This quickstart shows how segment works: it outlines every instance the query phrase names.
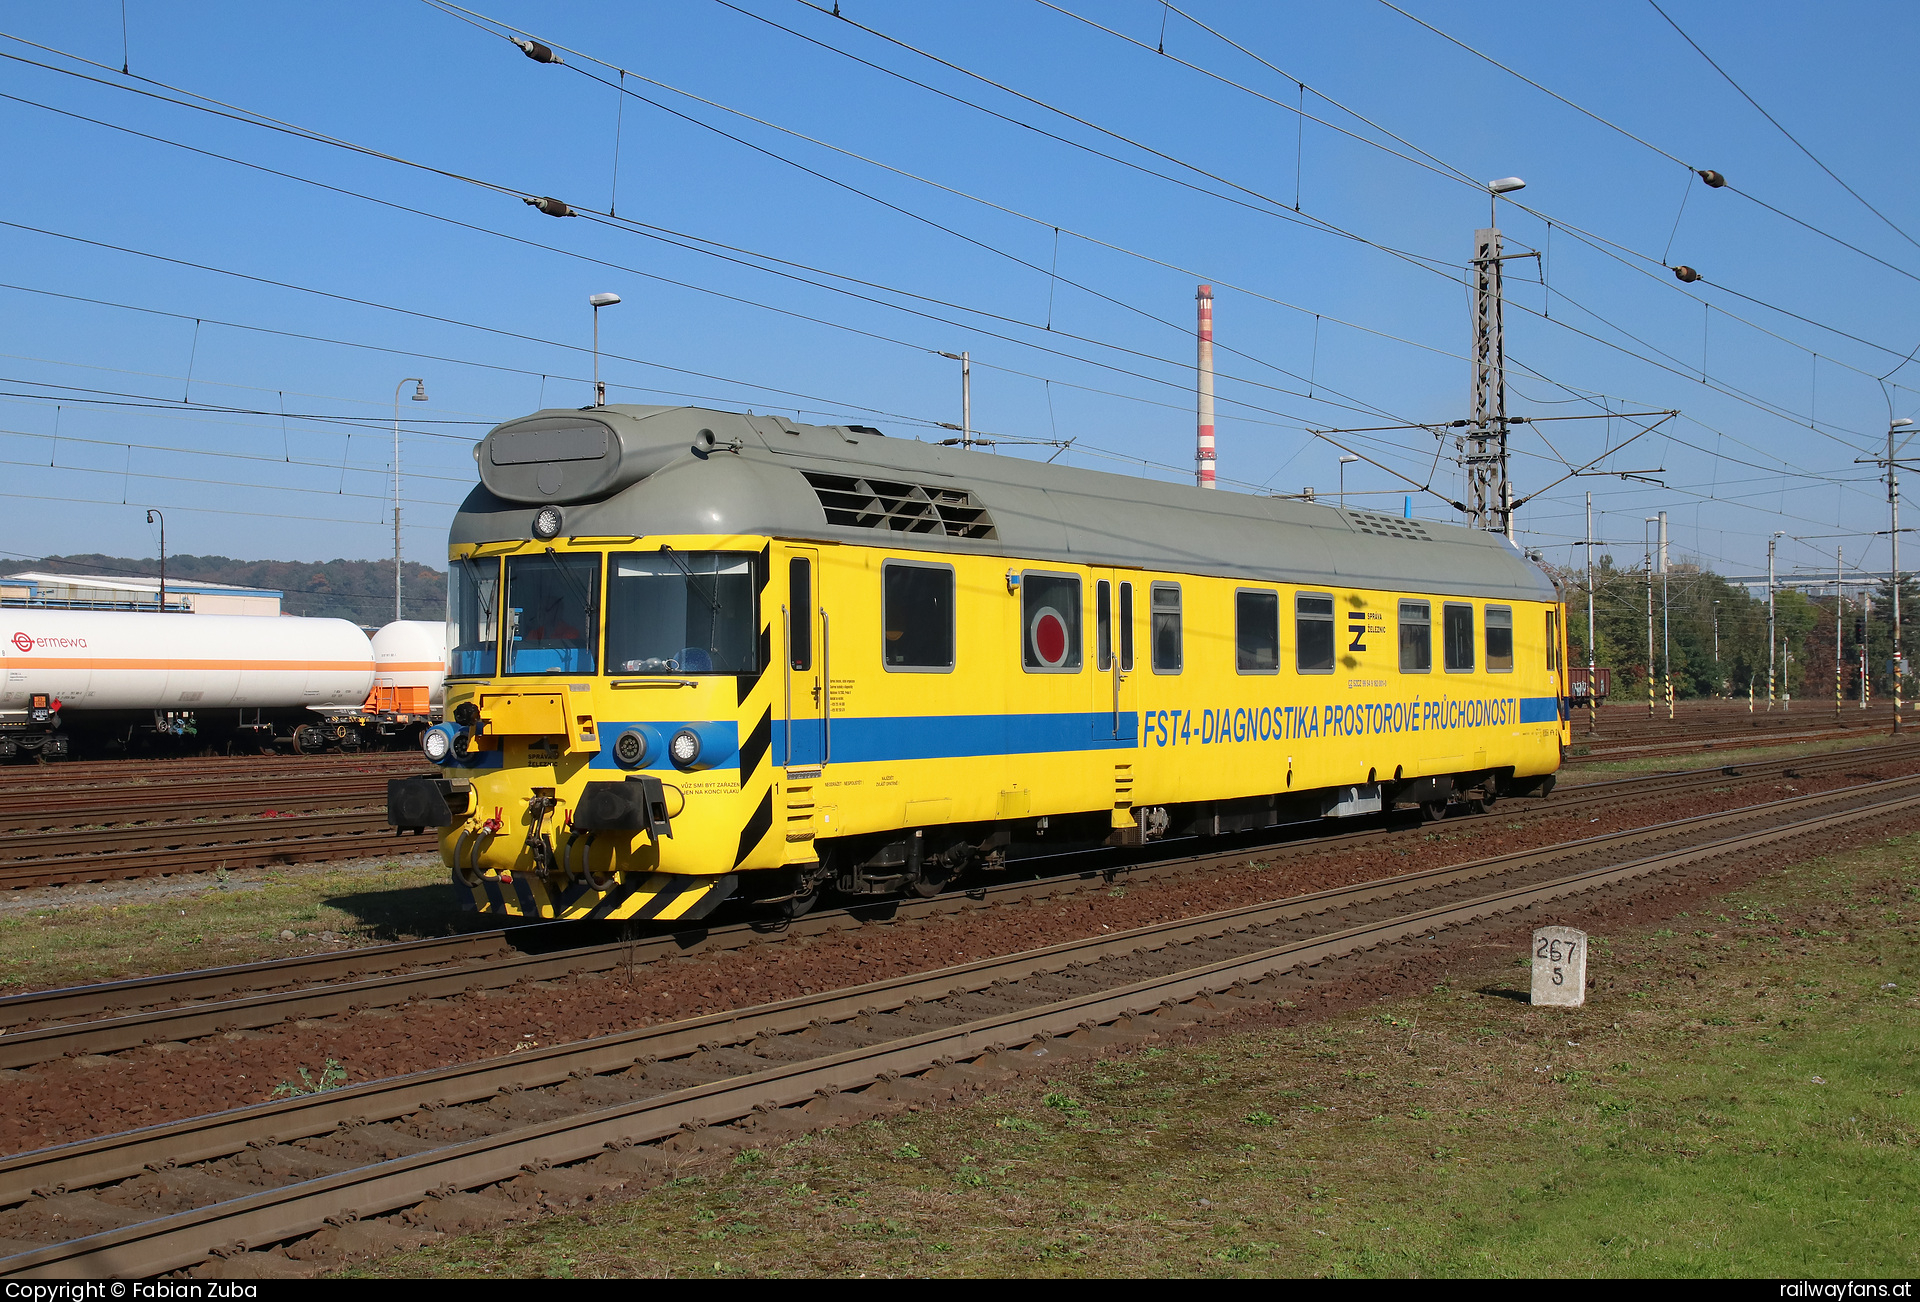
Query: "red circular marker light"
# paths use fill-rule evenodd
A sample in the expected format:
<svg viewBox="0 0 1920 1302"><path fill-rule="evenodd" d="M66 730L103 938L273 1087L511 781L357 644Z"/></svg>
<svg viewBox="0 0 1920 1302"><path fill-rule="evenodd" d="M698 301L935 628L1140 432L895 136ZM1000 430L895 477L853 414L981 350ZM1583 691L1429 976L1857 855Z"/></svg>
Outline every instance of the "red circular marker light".
<svg viewBox="0 0 1920 1302"><path fill-rule="evenodd" d="M1066 661L1069 649L1068 630L1064 618L1052 607L1044 607L1035 613L1030 625L1030 637L1036 656L1045 667L1061 667Z"/></svg>

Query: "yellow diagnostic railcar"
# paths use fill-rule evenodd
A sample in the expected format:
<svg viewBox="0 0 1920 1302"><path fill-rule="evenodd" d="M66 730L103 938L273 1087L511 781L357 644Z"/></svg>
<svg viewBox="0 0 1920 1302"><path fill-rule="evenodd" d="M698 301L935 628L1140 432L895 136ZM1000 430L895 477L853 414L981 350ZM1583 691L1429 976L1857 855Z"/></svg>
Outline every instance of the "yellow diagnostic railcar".
<svg viewBox="0 0 1920 1302"><path fill-rule="evenodd" d="M447 719L423 739L437 774L392 783L388 813L398 828L436 829L457 889L482 911L554 918L696 919L730 896L801 912L823 893L937 892L963 872L992 871L1023 855L1232 830L1533 792L1549 788L1566 744L1563 611L1545 575L1498 535L1366 511L1178 486L887 437L866 426L823 427L693 408L618 406L539 413L498 426L477 447L480 477L451 531Z"/></svg>

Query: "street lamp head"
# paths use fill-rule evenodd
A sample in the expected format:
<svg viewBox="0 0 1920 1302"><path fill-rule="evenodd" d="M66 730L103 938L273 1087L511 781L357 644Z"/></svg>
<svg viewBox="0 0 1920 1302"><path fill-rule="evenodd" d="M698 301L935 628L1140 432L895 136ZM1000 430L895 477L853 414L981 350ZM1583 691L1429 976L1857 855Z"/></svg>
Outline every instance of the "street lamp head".
<svg viewBox="0 0 1920 1302"><path fill-rule="evenodd" d="M416 389L413 395L411 395L411 400L418 402L425 402L429 400L428 396L424 388L424 380L416 380Z"/></svg>
<svg viewBox="0 0 1920 1302"><path fill-rule="evenodd" d="M152 524L156 522L156 517L158 513L153 509L146 510L146 522Z"/></svg>
<svg viewBox="0 0 1920 1302"><path fill-rule="evenodd" d="M1912 425L1913 421L1908 418L1898 418L1890 421L1890 429L1906 427Z"/></svg>
<svg viewBox="0 0 1920 1302"><path fill-rule="evenodd" d="M596 309L607 306L619 304L622 300L617 293L596 293L589 296L590 305Z"/></svg>
<svg viewBox="0 0 1920 1302"><path fill-rule="evenodd" d="M1355 455L1345 455L1339 458L1339 462L1343 465L1358 462L1361 458Z"/></svg>
<svg viewBox="0 0 1920 1302"><path fill-rule="evenodd" d="M1525 188L1526 182L1517 176L1497 179L1489 182L1487 187L1493 194L1503 194L1513 192Z"/></svg>

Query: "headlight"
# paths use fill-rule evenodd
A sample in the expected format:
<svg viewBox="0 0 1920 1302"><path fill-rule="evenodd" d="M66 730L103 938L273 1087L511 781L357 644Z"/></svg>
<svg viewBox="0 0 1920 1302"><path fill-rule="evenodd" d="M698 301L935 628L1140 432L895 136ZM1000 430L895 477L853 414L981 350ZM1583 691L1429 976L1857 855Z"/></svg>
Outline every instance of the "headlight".
<svg viewBox="0 0 1920 1302"><path fill-rule="evenodd" d="M638 768L646 760L649 747L645 734L636 729L628 729L620 734L614 742L613 753L616 763L627 768Z"/></svg>
<svg viewBox="0 0 1920 1302"><path fill-rule="evenodd" d="M421 746L426 758L437 764L445 764L453 750L453 739L449 730L443 725L427 729L422 735Z"/></svg>
<svg viewBox="0 0 1920 1302"><path fill-rule="evenodd" d="M471 700L462 702L456 706L453 712L454 721L464 727L472 727L478 723L480 718L479 711L476 705Z"/></svg>
<svg viewBox="0 0 1920 1302"><path fill-rule="evenodd" d="M563 515L559 508L551 505L540 508L532 521L532 530L536 537L545 540L550 540L559 534L563 526Z"/></svg>
<svg viewBox="0 0 1920 1302"><path fill-rule="evenodd" d="M674 735L669 744L669 756L675 765L683 769L689 768L698 762L701 750L701 741L699 735L691 729L683 728Z"/></svg>

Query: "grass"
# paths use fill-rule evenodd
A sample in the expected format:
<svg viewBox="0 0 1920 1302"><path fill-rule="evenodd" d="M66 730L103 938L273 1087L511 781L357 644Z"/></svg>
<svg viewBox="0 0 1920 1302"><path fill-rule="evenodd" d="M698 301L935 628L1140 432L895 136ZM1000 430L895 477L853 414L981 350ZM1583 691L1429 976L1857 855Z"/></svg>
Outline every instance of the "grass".
<svg viewBox="0 0 1920 1302"><path fill-rule="evenodd" d="M1920 1035L1920 837L1905 837L1766 877L1704 912L1592 938L1593 997L1581 1010L1535 1009L1525 1004L1526 959L1503 954L1464 964L1438 989L1308 1026L1231 1032L1190 1047L1147 1049L1019 1083L976 1102L812 1136L690 1175L621 1204L437 1244L360 1268L367 1275L1390 1276L1910 1276L1920 1265Z"/></svg>
<svg viewBox="0 0 1920 1302"><path fill-rule="evenodd" d="M0 915L0 987L8 991L71 985L118 977L234 964L327 948L336 940L359 944L443 934L467 925L447 882L446 870L435 858L424 865L397 860L367 868L347 869L303 865L199 875L165 883L127 883L124 889L93 887L68 897L58 890L36 891L33 904Z"/></svg>

